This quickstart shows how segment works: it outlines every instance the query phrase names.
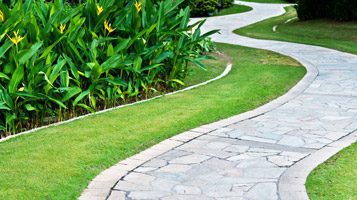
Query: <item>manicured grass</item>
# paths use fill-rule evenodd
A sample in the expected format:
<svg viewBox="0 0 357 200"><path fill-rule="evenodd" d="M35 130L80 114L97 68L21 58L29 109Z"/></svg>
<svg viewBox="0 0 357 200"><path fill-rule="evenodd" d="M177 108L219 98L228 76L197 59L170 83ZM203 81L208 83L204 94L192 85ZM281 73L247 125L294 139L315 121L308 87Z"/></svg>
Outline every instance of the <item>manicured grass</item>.
<svg viewBox="0 0 357 200"><path fill-rule="evenodd" d="M293 7L287 7L284 15L273 18L236 30L235 33L242 35L263 39L267 39L287 41L322 46L356 54L357 54L357 22L338 22L324 19L320 20L299 21L296 19L288 23L284 23L289 19L296 18L296 12ZM275 25L279 25L276 32L272 30Z"/></svg>
<svg viewBox="0 0 357 200"><path fill-rule="evenodd" d="M92 116L60 126L44 129L31 134L21 136L0 144L0 199L73 199L77 198L90 181L103 170L124 159L178 133L212 122L253 109L283 94L303 77L306 71L299 63L287 57L272 52L224 44L218 44L219 49L232 58L233 68L230 74L222 79L205 86L189 91L109 112ZM225 68L225 63L221 63L221 69Z"/></svg>
<svg viewBox="0 0 357 200"><path fill-rule="evenodd" d="M201 82L214 78L218 76L223 72L226 67L227 63L229 62L229 58L226 56L222 54L216 53L212 53L211 56L215 58L214 59L210 59L205 61L204 62L206 66L206 70L197 67L192 64L189 67L189 71L187 77L185 81L185 86L189 86L201 83Z"/></svg>
<svg viewBox="0 0 357 200"><path fill-rule="evenodd" d="M221 16L225 15L236 14L250 11L251 9L252 11L252 8L248 6L243 5L239 5L235 4L233 6L225 9L223 9L216 14L214 15L217 16Z"/></svg>
<svg viewBox="0 0 357 200"><path fill-rule="evenodd" d="M311 200L349 200L356 199L357 195L357 187L356 183L357 177L357 145L356 143L343 150L333 157L326 162L316 168L308 177L306 184L307 189L309 196Z"/></svg>
<svg viewBox="0 0 357 200"><path fill-rule="evenodd" d="M241 0L243 1L250 2L265 3L275 3L284 4L288 3L287 1L283 0Z"/></svg>

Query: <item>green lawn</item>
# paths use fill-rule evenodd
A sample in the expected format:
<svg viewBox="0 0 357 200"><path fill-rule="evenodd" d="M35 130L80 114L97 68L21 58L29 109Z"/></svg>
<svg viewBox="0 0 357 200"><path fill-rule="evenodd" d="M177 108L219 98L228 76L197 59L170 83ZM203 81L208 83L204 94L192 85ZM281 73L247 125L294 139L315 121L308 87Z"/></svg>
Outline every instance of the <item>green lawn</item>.
<svg viewBox="0 0 357 200"><path fill-rule="evenodd" d="M252 11L252 8L248 6L243 5L239 5L235 4L233 6L225 9L223 9L216 14L214 15L217 16L221 16L225 15L236 14L250 11L251 9Z"/></svg>
<svg viewBox="0 0 357 200"><path fill-rule="evenodd" d="M356 54L357 54L357 22L338 22L324 19L320 20L298 21L296 18L296 12L293 7L286 7L287 12L284 15L273 18L236 30L235 33L251 37L263 39L268 39L286 41L322 46ZM272 30L275 25L279 25L276 32ZM294 18L296 19L287 23L284 23L288 20Z"/></svg>
<svg viewBox="0 0 357 200"><path fill-rule="evenodd" d="M243 1L250 2L265 3L275 3L284 4L288 3L287 1L283 0L241 0Z"/></svg>
<svg viewBox="0 0 357 200"><path fill-rule="evenodd" d="M206 70L203 70L192 64L189 67L189 69L187 77L185 81L185 86L187 87L193 85L198 84L202 82L216 77L220 75L225 69L229 60L229 58L224 56L222 53L222 55L215 53L211 54L215 59L213 59L205 60L204 62L206 66Z"/></svg>
<svg viewBox="0 0 357 200"><path fill-rule="evenodd" d="M351 200L356 199L357 195L357 186L356 182L357 178L357 145L356 143L351 146L345 149L315 169L308 177L306 184L307 190L311 200Z"/></svg>
<svg viewBox="0 0 357 200"><path fill-rule="evenodd" d="M287 57L272 52L224 44L218 44L218 48L231 58L233 62L233 68L229 75L208 85L189 91L109 112L92 116L60 126L44 129L31 134L20 136L0 144L0 199L4 200L11 199L76 199L91 180L103 170L124 159L178 133L212 122L253 109L283 94L303 77L306 71L299 63ZM219 64L219 73L224 69L226 62L218 61L211 61Z"/></svg>

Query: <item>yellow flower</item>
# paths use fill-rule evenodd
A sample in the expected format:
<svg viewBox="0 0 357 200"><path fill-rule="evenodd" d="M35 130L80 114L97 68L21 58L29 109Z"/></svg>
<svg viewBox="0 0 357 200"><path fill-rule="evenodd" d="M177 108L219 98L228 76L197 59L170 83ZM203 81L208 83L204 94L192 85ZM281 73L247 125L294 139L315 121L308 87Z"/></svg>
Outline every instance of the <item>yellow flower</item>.
<svg viewBox="0 0 357 200"><path fill-rule="evenodd" d="M135 6L138 13L141 11L142 7L142 3L140 0L140 4L137 0L135 3Z"/></svg>
<svg viewBox="0 0 357 200"><path fill-rule="evenodd" d="M102 7L99 5L97 5L97 15L100 15L103 11L103 7Z"/></svg>
<svg viewBox="0 0 357 200"><path fill-rule="evenodd" d="M5 15L0 9L0 18L3 23L5 20Z"/></svg>
<svg viewBox="0 0 357 200"><path fill-rule="evenodd" d="M104 22L104 26L106 30L110 33L111 33L116 29L114 28L115 29L112 28L110 23L106 20Z"/></svg>
<svg viewBox="0 0 357 200"><path fill-rule="evenodd" d="M12 41L10 42L14 43L17 47L18 43L19 43L25 38L19 35L19 30L12 32L14 33L14 37L12 39L8 34L8 38Z"/></svg>
<svg viewBox="0 0 357 200"><path fill-rule="evenodd" d="M60 30L61 34L63 34L65 29L66 29L66 24L63 25L62 23L60 26Z"/></svg>

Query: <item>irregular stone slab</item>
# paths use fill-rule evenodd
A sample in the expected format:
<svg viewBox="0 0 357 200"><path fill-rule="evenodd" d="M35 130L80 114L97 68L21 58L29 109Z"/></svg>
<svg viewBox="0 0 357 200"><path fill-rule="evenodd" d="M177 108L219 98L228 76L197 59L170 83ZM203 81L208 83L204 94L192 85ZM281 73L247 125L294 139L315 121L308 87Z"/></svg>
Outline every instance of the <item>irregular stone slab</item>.
<svg viewBox="0 0 357 200"><path fill-rule="evenodd" d="M277 187L275 183L257 183L250 191L249 190L245 196L245 199L254 200L269 200L278 199L277 192Z"/></svg>
<svg viewBox="0 0 357 200"><path fill-rule="evenodd" d="M176 158L170 161L170 163L181 164L194 164L202 162L209 159L210 157L205 155L193 154L191 155L184 156L182 157Z"/></svg>
<svg viewBox="0 0 357 200"><path fill-rule="evenodd" d="M193 186L177 185L174 189L174 190L177 194L194 195L198 195L202 193L200 188L198 187Z"/></svg>

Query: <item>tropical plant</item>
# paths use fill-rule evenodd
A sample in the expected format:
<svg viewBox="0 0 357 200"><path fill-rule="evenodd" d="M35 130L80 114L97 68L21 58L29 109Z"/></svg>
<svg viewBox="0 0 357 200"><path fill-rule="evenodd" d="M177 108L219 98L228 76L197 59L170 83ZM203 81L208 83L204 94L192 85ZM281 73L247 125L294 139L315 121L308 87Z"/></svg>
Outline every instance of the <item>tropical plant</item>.
<svg viewBox="0 0 357 200"><path fill-rule="evenodd" d="M0 3L0 124L1 137L38 126L121 104L139 99L146 98L157 91L172 90L184 84L184 79L187 74L188 63L193 63L204 69L202 60L207 58L203 52L210 49L206 41L208 36L216 31L201 34L200 28L204 21L189 25L189 8L177 9L183 0L166 0L162 2L147 0L138 1L108 0L103 0L99 2L92 0L77 5L65 3L61 0L56 0L52 2L26 0L18 1L10 6Z"/></svg>

